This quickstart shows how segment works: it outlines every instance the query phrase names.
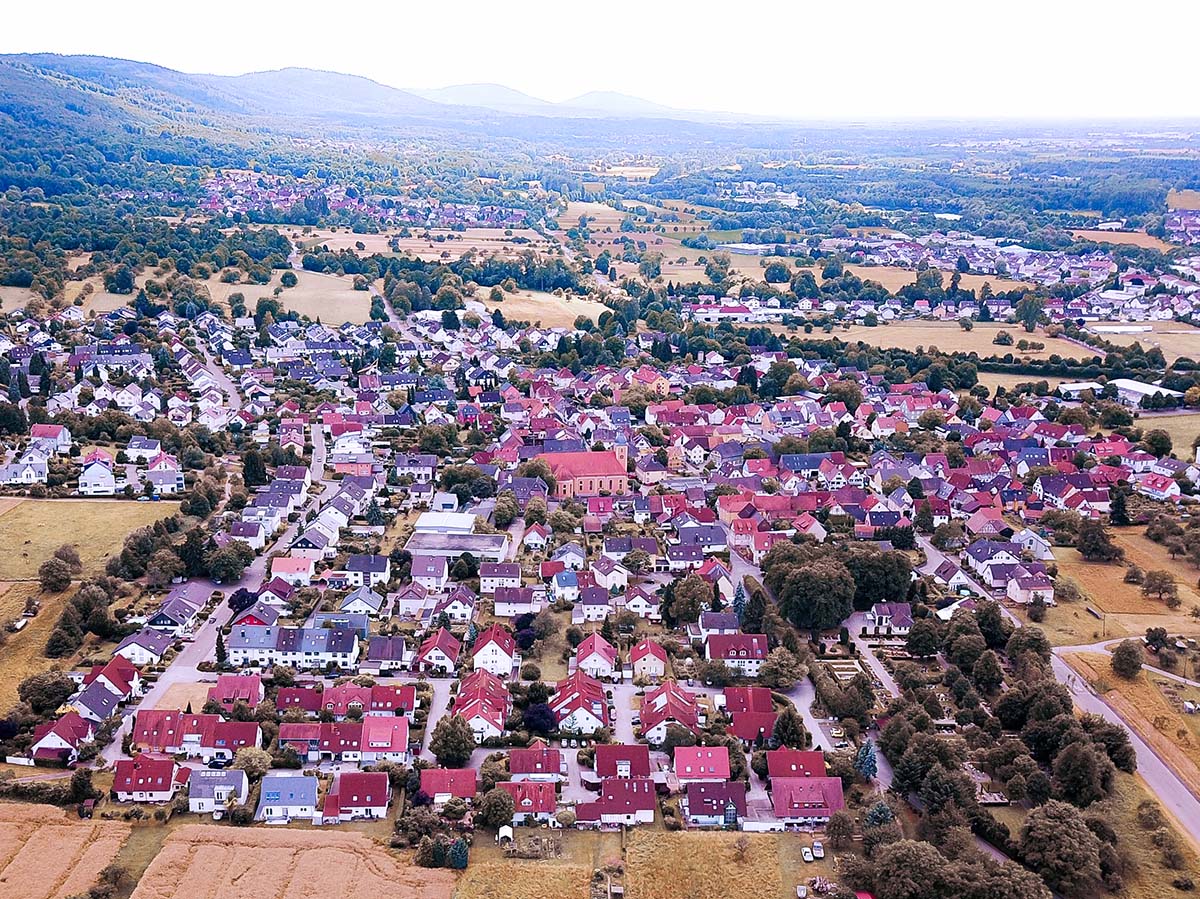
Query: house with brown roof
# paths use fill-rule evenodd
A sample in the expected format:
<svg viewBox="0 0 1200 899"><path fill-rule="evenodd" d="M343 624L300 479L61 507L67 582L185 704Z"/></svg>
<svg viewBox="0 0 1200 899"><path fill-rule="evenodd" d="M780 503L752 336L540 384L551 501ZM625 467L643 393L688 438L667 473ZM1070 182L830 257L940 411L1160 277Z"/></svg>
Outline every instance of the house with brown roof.
<svg viewBox="0 0 1200 899"><path fill-rule="evenodd" d="M582 803L576 806L577 824L584 827L619 826L630 826L654 823L657 800L653 782L648 778L637 777L621 778L602 779L597 800L589 803Z"/></svg>

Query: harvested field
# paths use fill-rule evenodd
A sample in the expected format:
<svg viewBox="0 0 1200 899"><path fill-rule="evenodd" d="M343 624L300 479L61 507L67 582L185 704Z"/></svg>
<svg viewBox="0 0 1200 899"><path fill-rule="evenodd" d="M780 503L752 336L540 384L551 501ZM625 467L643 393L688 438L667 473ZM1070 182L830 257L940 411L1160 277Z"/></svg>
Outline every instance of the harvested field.
<svg viewBox="0 0 1200 899"><path fill-rule="evenodd" d="M1137 416L1136 425L1144 430L1159 429L1166 431L1171 438L1175 455L1186 460L1191 454L1192 441L1200 434L1200 413L1183 413L1153 414L1141 414Z"/></svg>
<svg viewBox="0 0 1200 899"><path fill-rule="evenodd" d="M1111 671L1110 656L1098 653L1069 653L1063 656L1065 661L1098 690L1109 687L1102 697L1173 771L1195 796L1200 797L1200 744L1179 712L1150 680L1150 673L1144 671L1131 681L1117 676Z"/></svg>
<svg viewBox="0 0 1200 899"><path fill-rule="evenodd" d="M132 894L135 899L190 899L201 896L219 896L223 899L260 899L265 896L287 899L315 896L387 896L396 899L450 899L456 878L450 870L417 868L401 860L362 834L329 831L267 830L236 830L187 824L171 834Z"/></svg>
<svg viewBox="0 0 1200 899"><path fill-rule="evenodd" d="M30 595L38 597L41 604L40 612L18 633L10 634L0 653L0 712L5 712L18 701L17 686L24 678L52 667L56 662L44 657L44 648L57 623L63 608L74 591L70 590L60 594L42 594L37 583L26 582L14 584L0 584L0 623L19 618Z"/></svg>
<svg viewBox="0 0 1200 899"><path fill-rule="evenodd" d="M1073 577L1090 597L1091 604L1109 614L1170 616L1177 613L1156 599L1143 596L1140 586L1123 582L1125 568L1118 563L1106 564L1086 562L1075 549L1060 547L1054 550L1060 573ZM1113 531L1114 539L1126 550L1126 561L1147 569L1162 568L1173 572L1179 582L1179 591L1185 613L1190 606L1200 601L1200 597L1191 586L1196 577L1188 577L1183 562L1170 560L1164 550L1161 554L1149 549L1155 545L1130 529Z"/></svg>
<svg viewBox="0 0 1200 899"><path fill-rule="evenodd" d="M1097 322L1089 325L1088 330L1096 336L1115 344L1129 346L1138 343L1144 348L1159 347L1169 363L1181 357L1200 359L1200 329L1178 322L1159 322L1131 324L1119 322ZM1105 331L1105 326L1128 329L1132 327L1145 328L1150 330Z"/></svg>
<svg viewBox="0 0 1200 899"><path fill-rule="evenodd" d="M210 684L206 683L178 682L171 685L156 702L154 707L160 709L185 709L190 705L193 711L199 712L206 703Z"/></svg>
<svg viewBox="0 0 1200 899"><path fill-rule="evenodd" d="M978 376L978 382L986 386L994 393L997 387L1002 386L1008 391L1019 384L1045 380L1052 389L1065 382L1066 378L1054 376L1046 377L1018 374L979 371Z"/></svg>
<svg viewBox="0 0 1200 899"><path fill-rule="evenodd" d="M992 323L976 324L972 331L965 331L955 322L915 321L901 321L875 327L852 325L849 329L835 328L830 336L848 342L860 341L882 348L894 348L912 350L919 346L929 349L935 347L944 352L976 353L982 357L1012 353L1016 357L1024 356L1034 359L1044 359L1055 352L1067 358L1077 358L1086 354L1082 348L1061 338L1049 338L1042 331L1028 336L1021 328ZM1013 347L998 346L992 342L999 330L1007 330L1016 341L1025 338L1045 345L1042 351L1021 351ZM801 328L800 336L820 338L824 334L814 331L814 335L804 335ZM1025 375L1018 380L1037 381L1037 377ZM790 333L780 327L781 333Z"/></svg>
<svg viewBox="0 0 1200 899"><path fill-rule="evenodd" d="M1075 239L1118 245L1129 245L1158 250L1164 252L1169 251L1174 246L1158 238L1141 231L1076 230L1072 230L1071 234Z"/></svg>
<svg viewBox="0 0 1200 899"><path fill-rule="evenodd" d="M520 290L513 294L506 293L503 302L496 303L487 298L491 289L480 288L477 295L489 313L499 307L507 319L539 322L546 327L572 327L576 318L583 314L594 321L605 311L610 311L604 304L588 298L569 295L559 296L547 292Z"/></svg>
<svg viewBox="0 0 1200 899"><path fill-rule="evenodd" d="M1167 204L1169 209L1200 209L1200 191L1196 190L1175 190L1173 189L1168 192L1167 199Z"/></svg>
<svg viewBox="0 0 1200 899"><path fill-rule="evenodd" d="M726 899L784 899L795 896L795 885L812 876L833 874L832 853L819 863L802 863L799 850L810 841L796 835L746 834L750 848L744 860L738 860L734 844L741 836L734 833L656 832L637 828L629 837L626 857L627 893L633 896L649 896L655 899L690 899L694 897L722 896Z"/></svg>
<svg viewBox="0 0 1200 899"><path fill-rule="evenodd" d="M49 806L0 803L0 899L62 899L86 893L97 881L99 874L113 859L130 832L129 825L96 820L82 821L69 817L67 811Z"/></svg>
<svg viewBox="0 0 1200 899"><path fill-rule="evenodd" d="M7 286L0 286L0 311L7 312L24 308L27 303L36 296L30 288Z"/></svg>
<svg viewBox="0 0 1200 899"><path fill-rule="evenodd" d="M37 569L61 544L71 543L77 546L86 573L99 573L109 556L120 549L126 536L134 530L175 514L180 506L174 502L140 503L132 501L99 499L63 500L26 499L6 509L0 507L0 545L8 550L0 559L0 580L21 580L37 578Z"/></svg>
<svg viewBox="0 0 1200 899"><path fill-rule="evenodd" d="M477 840L471 851L471 862L455 892L455 899L580 899L587 896L587 886L594 870L621 863L621 842L619 834L568 830L552 833L552 838L561 840L562 856L555 858L533 860L508 857L492 841L485 839ZM517 830L518 840L526 839L529 832Z"/></svg>
<svg viewBox="0 0 1200 899"><path fill-rule="evenodd" d="M1123 624L1123 616L1108 615L1104 623L1087 612L1084 603L1061 603L1057 606L1047 609L1045 619L1035 625L1043 631L1053 646L1075 646L1099 641L1105 636L1110 638L1125 636L1132 632ZM1032 624L1024 607L1017 606L1010 610L1027 624Z"/></svg>

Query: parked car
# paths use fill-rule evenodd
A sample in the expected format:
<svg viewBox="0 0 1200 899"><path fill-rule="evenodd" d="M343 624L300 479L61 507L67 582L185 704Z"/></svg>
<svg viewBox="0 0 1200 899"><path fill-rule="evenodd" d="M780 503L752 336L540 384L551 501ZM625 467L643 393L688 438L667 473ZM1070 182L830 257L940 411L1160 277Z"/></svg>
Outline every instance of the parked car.
<svg viewBox="0 0 1200 899"><path fill-rule="evenodd" d="M802 848L802 858L804 862L809 863L814 862L815 858L812 849L806 846Z"/></svg>
<svg viewBox="0 0 1200 899"><path fill-rule="evenodd" d="M832 726L829 731L831 737L836 738L841 738L845 736L845 730L839 726Z"/></svg>
<svg viewBox="0 0 1200 899"><path fill-rule="evenodd" d="M226 769L230 763L229 760L222 758L213 758L207 763L207 767L211 769Z"/></svg>
<svg viewBox="0 0 1200 899"><path fill-rule="evenodd" d="M817 859L823 859L825 856L823 845L820 841L814 841L812 848L813 855Z"/></svg>
<svg viewBox="0 0 1200 899"><path fill-rule="evenodd" d="M801 884L796 886L796 895L797 899L807 899L809 892L807 885Z"/></svg>

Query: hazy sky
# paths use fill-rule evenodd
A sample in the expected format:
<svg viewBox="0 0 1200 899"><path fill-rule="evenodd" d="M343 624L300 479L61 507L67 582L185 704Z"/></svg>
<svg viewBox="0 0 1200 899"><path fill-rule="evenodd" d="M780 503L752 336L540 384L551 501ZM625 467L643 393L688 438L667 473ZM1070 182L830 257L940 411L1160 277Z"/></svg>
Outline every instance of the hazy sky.
<svg viewBox="0 0 1200 899"><path fill-rule="evenodd" d="M1195 35L1200 29L1198 0L1141 0L1109 8L1109 0L953 0L865 0L829 3L800 0L744 0L733 2L657 0L583 4L566 0L464 0L328 3L209 0L199 3L61 0L5 5L0 52L89 53L148 61L184 71L230 74L298 65L362 75L393 86L423 88L473 82L498 82L555 102L592 90L618 90L672 106L798 117L1015 116L1050 117L1198 117L1200 98L1193 53L1172 51L1168 35Z"/></svg>

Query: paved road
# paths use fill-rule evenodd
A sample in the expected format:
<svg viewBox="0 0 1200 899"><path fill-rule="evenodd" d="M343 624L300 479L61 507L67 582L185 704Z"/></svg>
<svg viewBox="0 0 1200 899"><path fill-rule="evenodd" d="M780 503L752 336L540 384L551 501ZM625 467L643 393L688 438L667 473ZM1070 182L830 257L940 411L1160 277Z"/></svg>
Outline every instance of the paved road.
<svg viewBox="0 0 1200 899"><path fill-rule="evenodd" d="M1083 711L1099 715L1111 722L1123 726L1126 730L1137 757L1138 775L1143 778L1152 794L1169 810L1195 843L1200 843L1200 802L1162 760L1092 688L1061 659L1056 652L1051 661L1054 674L1058 681L1065 684L1072 694L1075 704Z"/></svg>
<svg viewBox="0 0 1200 899"><path fill-rule="evenodd" d="M215 681L215 675L199 672L198 664L215 659L216 638L218 631L228 620L231 612L222 601L206 621L202 622L166 670L149 689L138 704L126 710L126 718L115 739L101 754L100 758L110 764L125 756L121 751L121 738L131 725L132 715L138 708L153 709L162 701L170 687L177 683L193 683L207 679ZM238 581L219 584L207 579L194 579L211 591L222 591L227 596L239 589L257 590L267 577L269 556L273 553L286 549L297 535L309 510L318 508L338 490L337 482L323 480L326 444L323 432L316 426L313 430L313 453L310 469L315 482L323 486L321 493L311 498L301 509L299 519L286 527L280 536L252 561Z"/></svg>

